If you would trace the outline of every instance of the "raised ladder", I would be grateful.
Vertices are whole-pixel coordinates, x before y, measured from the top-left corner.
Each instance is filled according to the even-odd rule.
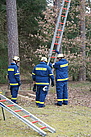
[[[56,132],[54,128],[51,127],[47,124],[42,121],[33,115],[29,112],[24,109],[18,105],[14,103],[10,100],[1,94],[0,95],[0,106],[5,109],[9,112],[15,116],[31,128],[40,134],[40,135],[45,136],[47,135],[45,131],[42,130],[45,129],[46,129],[53,133],[55,133]],[[35,123],[36,123],[42,126],[43,127],[36,126]],[[29,120],[26,118],[29,117]]]
[[[54,64],[56,62],[57,52],[56,54],[55,50],[59,52],[60,48],[61,50],[62,44],[61,46],[62,40],[62,38],[65,26],[67,18],[68,13],[70,6],[71,0],[62,0],[62,2],[58,17],[55,30],[51,45],[49,53],[48,61],[48,65],[51,60],[52,57],[54,60]]]

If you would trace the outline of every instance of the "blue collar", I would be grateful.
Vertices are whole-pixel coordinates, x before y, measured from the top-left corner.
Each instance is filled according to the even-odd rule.
[[[40,64],[46,64],[46,62],[40,62]]]
[[[16,63],[12,62],[11,65],[16,65]]]

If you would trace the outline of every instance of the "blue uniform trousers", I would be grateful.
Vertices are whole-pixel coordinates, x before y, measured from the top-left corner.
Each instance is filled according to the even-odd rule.
[[[43,91],[43,88],[46,86],[41,86],[37,85],[36,99],[36,105],[40,107],[44,107],[44,104],[46,96],[48,92],[48,89],[47,91]]]
[[[57,100],[59,105],[63,105],[61,104],[67,105],[68,103],[68,94],[67,81],[63,82],[56,82],[56,86]]]
[[[11,95],[11,102],[12,100],[15,104],[16,102],[18,93],[19,87],[20,86],[12,86],[10,87]]]

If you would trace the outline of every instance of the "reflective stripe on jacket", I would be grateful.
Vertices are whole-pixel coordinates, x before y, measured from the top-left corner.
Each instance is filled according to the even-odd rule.
[[[65,59],[60,59],[59,61],[55,63],[53,67],[55,68],[56,72],[56,81],[58,82],[67,81],[68,79],[68,61]]]
[[[8,68],[8,77],[10,85],[11,86],[18,86],[20,81],[20,74],[18,68],[18,67],[15,63],[11,63],[11,64]]]
[[[32,74],[33,81],[36,81],[36,85],[44,85],[42,86],[46,85],[49,85],[50,81],[50,78],[53,82],[54,81],[54,77],[50,67],[48,65],[47,66],[45,62],[39,62],[41,63],[35,66],[33,71]]]

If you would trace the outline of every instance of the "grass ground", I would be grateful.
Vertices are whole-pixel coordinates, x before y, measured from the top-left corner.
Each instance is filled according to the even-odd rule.
[[[56,132],[57,133],[51,133],[45,129],[44,130],[47,134],[48,137],[91,137],[91,99],[90,82],[81,83],[77,82],[69,82],[69,105],[65,106],[55,106],[54,104],[55,100],[55,96],[53,92],[53,87],[51,90],[51,95],[50,93],[51,99],[51,103],[46,101],[46,107],[44,108],[37,108],[34,102],[20,102],[20,100],[18,98],[19,104],[19,105],[26,109],[28,111],[36,116],[40,119],[48,124],[54,128],[55,128]],[[5,110],[5,115],[6,119],[4,122],[2,114],[2,109],[0,109],[0,137],[15,137],[13,136],[20,137],[41,137],[38,133],[33,130],[26,125],[11,114]]]

